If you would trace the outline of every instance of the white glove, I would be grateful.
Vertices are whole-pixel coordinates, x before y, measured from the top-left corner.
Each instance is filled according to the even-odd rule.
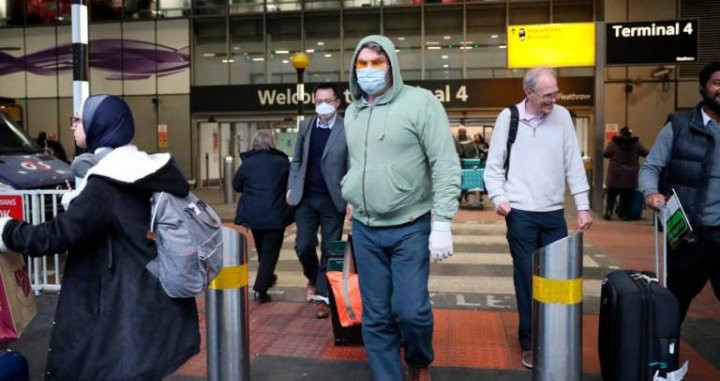
[[[449,257],[453,254],[453,245],[451,229],[451,221],[433,221],[431,231],[429,238],[429,245],[430,257],[433,261],[438,262]]]
[[[0,218],[0,252],[4,252],[8,251],[8,249],[5,244],[2,238],[2,234],[5,226],[7,222],[11,220],[11,218],[7,217],[4,217]]]

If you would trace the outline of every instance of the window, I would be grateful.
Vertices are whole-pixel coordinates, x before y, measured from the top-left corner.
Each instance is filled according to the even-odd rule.
[[[267,40],[268,52],[267,57],[253,57],[252,60],[261,62],[267,59],[267,63],[269,83],[295,83],[297,79],[296,71],[290,62],[290,58],[292,54],[301,50],[301,19],[299,13],[282,12],[284,13],[270,14],[267,15]],[[312,53],[308,53],[311,64],[315,58]]]
[[[350,58],[343,58],[341,54],[340,43],[340,11],[333,11],[306,13],[304,25],[305,25],[305,36],[306,40],[305,45],[306,52],[311,58],[310,64],[307,70],[306,78],[308,82],[324,82],[331,81],[335,82],[341,80],[340,73],[348,67]]]
[[[229,83],[229,74],[225,27],[225,18],[212,18],[210,19],[196,19],[194,26],[194,34],[195,48],[193,51],[193,85],[225,85]]]
[[[468,78],[494,78],[494,68],[506,68],[506,49],[505,4],[480,4],[478,5],[468,5],[467,12],[467,40],[465,44]]]
[[[231,8],[237,3],[242,1],[240,0],[193,0],[193,13],[196,15],[220,15],[225,14],[228,4]],[[229,5],[228,1],[230,1]]]
[[[443,6],[441,7],[426,7],[425,22],[425,44],[424,48],[425,54],[426,74],[425,79],[462,79],[464,57],[462,48],[463,42],[463,9],[459,6]]]
[[[421,42],[421,7],[399,7],[386,9],[385,8],[383,18],[385,35],[392,40],[396,48],[396,53],[399,60],[403,80],[420,80],[422,76],[421,71],[422,67]]]
[[[349,69],[351,60],[355,49],[360,40],[364,37],[380,33],[380,8],[370,8],[368,9],[353,9],[345,10],[343,19],[344,31],[344,47],[345,51],[343,59],[346,62],[345,67]]]
[[[266,61],[259,59],[265,57],[265,45],[263,31],[263,19],[262,15],[248,15],[246,16],[234,17],[230,20],[231,46],[231,51],[232,61],[230,64],[230,84],[254,84],[265,83],[265,71]]]
[[[264,0],[229,0],[230,14],[247,13],[262,13],[264,8]]]

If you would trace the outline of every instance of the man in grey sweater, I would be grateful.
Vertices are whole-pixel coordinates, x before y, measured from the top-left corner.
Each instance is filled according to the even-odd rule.
[[[588,186],[572,119],[567,109],[556,104],[559,94],[556,78],[552,69],[542,67],[528,70],[523,80],[525,99],[516,105],[519,118],[516,139],[511,148],[508,168],[504,166],[508,151],[507,146],[511,117],[511,109],[504,109],[499,115],[494,127],[484,177],[488,194],[495,206],[498,214],[505,217],[508,231],[507,236],[513,261],[515,289],[519,315],[519,339],[522,349],[522,365],[531,369],[533,360],[531,327],[532,293],[532,253],[537,249],[567,236],[567,228],[564,216],[564,203],[566,182],[574,199],[578,212],[578,230],[583,231],[589,228],[593,221],[589,208]]]

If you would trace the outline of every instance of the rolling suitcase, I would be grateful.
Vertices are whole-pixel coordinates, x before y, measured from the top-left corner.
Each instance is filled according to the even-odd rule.
[[[602,284],[598,344],[599,357],[603,381],[644,381],[653,380],[657,372],[661,378],[678,369],[679,335],[680,327],[678,302],[674,295],[666,288],[667,250],[666,238],[663,233],[663,270],[662,285],[655,273],[629,270],[616,270],[607,275]],[[657,216],[655,216],[655,254],[656,274],[659,268]]]
[[[0,381],[27,381],[29,378],[28,361],[18,352],[9,349],[0,353]]]
[[[357,346],[363,344],[362,335],[362,324],[359,324],[347,327],[342,326],[338,313],[336,298],[332,287],[328,287],[329,291],[329,303],[331,314],[331,320],[335,346]],[[345,246],[352,243],[350,236],[348,242],[340,241],[330,241],[327,265],[327,271],[342,271],[344,262],[345,250]]]

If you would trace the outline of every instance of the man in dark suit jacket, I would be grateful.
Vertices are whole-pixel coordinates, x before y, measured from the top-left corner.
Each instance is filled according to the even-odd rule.
[[[337,113],[337,108],[340,104],[339,95],[335,86],[331,84],[319,84],[314,90],[316,110],[317,114],[301,124],[289,173],[287,199],[289,205],[296,206],[295,217],[297,227],[296,250],[308,283],[306,290],[307,301],[317,300],[317,318],[326,318],[329,314],[329,308],[327,304],[328,284],[325,274],[329,242],[341,239],[346,208],[346,202],[342,199],[340,182],[347,171],[347,150],[343,119]],[[318,227],[321,232],[321,257],[318,261],[316,250],[318,243],[317,237]]]

